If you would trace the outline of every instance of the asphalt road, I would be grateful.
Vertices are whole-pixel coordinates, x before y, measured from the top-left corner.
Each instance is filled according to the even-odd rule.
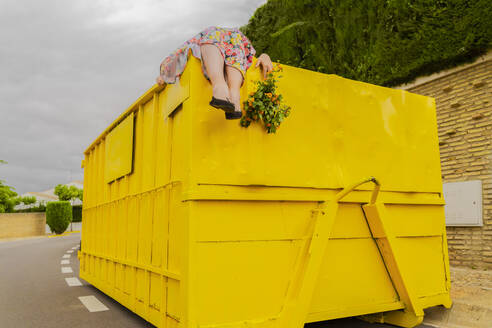
[[[121,328],[128,327],[154,327],[145,321],[78,277],[79,263],[76,254],[76,248],[80,240],[80,233],[52,238],[35,238],[10,241],[0,241],[0,328],[39,327],[61,328],[72,327],[110,328],[115,327]],[[355,319],[344,319],[306,325],[306,328],[385,328],[394,326],[376,324],[371,324]],[[64,278],[78,278],[82,285],[70,287]],[[83,304],[79,297],[87,297],[88,308]],[[62,273],[62,267],[70,267],[73,272]],[[70,263],[61,264],[62,259]],[[421,324],[420,328],[431,328]],[[91,312],[88,309],[104,311]]]

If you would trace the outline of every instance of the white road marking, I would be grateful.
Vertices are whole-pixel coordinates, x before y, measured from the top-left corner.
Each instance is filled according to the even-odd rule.
[[[61,267],[61,273],[73,273],[73,271],[71,267]]]
[[[73,253],[73,250],[67,250],[66,254],[67,253]]]
[[[61,260],[60,264],[62,265],[66,264],[70,264],[70,260],[64,259],[66,260]]]
[[[71,278],[65,278],[66,282],[67,282],[68,286],[72,287],[73,286],[82,286],[82,284],[78,278],[74,277],[69,277]]]
[[[76,247],[72,247],[72,250],[74,250],[78,249],[78,246],[74,246]]]
[[[83,297],[78,297],[82,304],[87,308],[89,312],[95,312],[106,311],[110,309],[108,308],[94,296],[81,296]]]
[[[63,258],[70,258],[71,255],[70,254],[66,254],[61,257]]]

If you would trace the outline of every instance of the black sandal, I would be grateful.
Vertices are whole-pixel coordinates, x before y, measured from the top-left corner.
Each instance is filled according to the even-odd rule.
[[[231,102],[227,100],[219,99],[212,97],[212,99],[209,104],[213,107],[220,109],[226,112],[226,114],[229,113],[234,112],[235,108],[235,105]]]
[[[227,112],[226,111],[225,116],[227,120],[231,120],[240,119],[242,116],[242,112],[235,111],[233,112]]]

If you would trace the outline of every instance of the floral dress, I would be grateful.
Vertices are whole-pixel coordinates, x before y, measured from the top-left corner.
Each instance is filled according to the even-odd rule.
[[[244,75],[246,71],[251,65],[254,56],[256,52],[248,38],[237,28],[223,28],[210,26],[187,41],[173,53],[164,59],[160,67],[160,75],[165,83],[175,83],[177,78],[181,75],[185,68],[187,62],[189,49],[195,57],[201,60],[201,55],[200,46],[203,44],[213,44],[217,46],[223,56],[225,64],[236,68]],[[202,60],[202,70],[206,78],[209,79],[204,65]]]

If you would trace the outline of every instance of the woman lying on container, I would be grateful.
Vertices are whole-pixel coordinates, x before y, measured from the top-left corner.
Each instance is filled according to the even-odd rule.
[[[240,100],[240,88],[243,82],[245,72],[251,65],[256,51],[246,36],[236,28],[222,28],[213,26],[206,29],[187,41],[173,53],[164,59],[160,67],[160,76],[156,79],[159,85],[175,83],[177,78],[181,75],[185,68],[189,50],[191,50],[193,55],[202,61],[202,70],[205,76],[211,83],[213,87],[213,95],[210,105],[225,112],[226,119],[239,119],[242,115]],[[258,57],[256,67],[261,65],[264,76],[272,70],[272,63],[268,54],[263,54]]]

